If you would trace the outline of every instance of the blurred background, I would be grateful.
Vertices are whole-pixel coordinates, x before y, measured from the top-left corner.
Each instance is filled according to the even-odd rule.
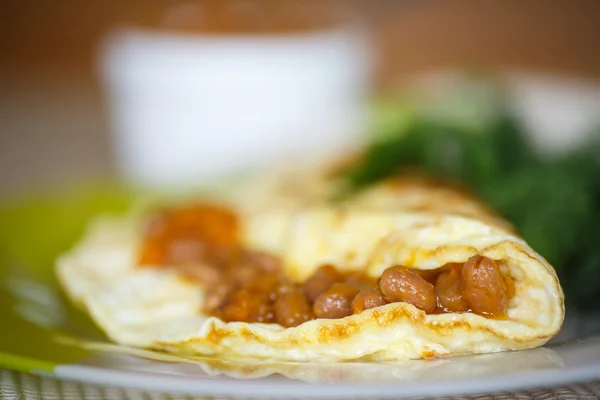
[[[258,22],[264,20],[263,9],[276,9],[275,2],[264,1],[258,8],[244,7],[248,2],[236,2],[242,11],[224,22],[212,17],[213,25],[184,17],[194,14],[197,4],[214,8],[214,2],[189,3],[172,12],[181,2],[167,0],[95,1],[72,1],[4,0],[0,5],[0,196],[32,188],[114,175],[116,154],[111,150],[109,107],[100,79],[99,46],[110,32],[121,26],[161,28],[165,31],[197,29],[201,32],[225,33],[261,31],[265,27]],[[373,58],[372,78],[369,82],[369,90],[374,92],[399,87],[412,80],[414,74],[442,68],[470,65],[496,69],[507,69],[574,79],[586,86],[600,81],[600,2],[591,0],[556,1],[552,0],[508,1],[414,1],[410,0],[342,1],[308,1],[301,2],[305,14],[293,13],[277,25],[268,25],[262,34],[273,35],[286,30],[314,29],[332,22],[321,17],[334,9],[334,15],[358,19],[368,32]],[[165,20],[169,14],[174,23]],[[207,15],[217,15],[210,9]]]

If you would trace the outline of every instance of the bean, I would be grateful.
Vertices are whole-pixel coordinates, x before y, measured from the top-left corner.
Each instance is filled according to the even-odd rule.
[[[281,263],[279,259],[269,254],[264,252],[252,251],[247,251],[245,254],[246,261],[260,270],[265,273],[275,273],[281,269]]]
[[[253,321],[263,323],[270,323],[275,322],[274,308],[272,304],[262,302],[259,306],[257,310]]]
[[[196,280],[200,282],[205,286],[209,286],[217,284],[221,282],[223,278],[223,271],[215,265],[204,263],[195,263],[193,264],[184,264],[177,266],[177,271],[183,275]]]
[[[221,319],[227,322],[237,321],[246,322],[270,322],[274,321],[274,312],[273,307],[265,296],[258,295],[244,289],[237,292],[231,297],[226,302],[220,310],[219,315]]]
[[[352,314],[352,302],[355,296],[358,294],[359,290],[351,286],[344,283],[335,283],[330,289],[318,296],[314,303],[313,308],[314,313],[317,318],[342,318]]]
[[[275,321],[279,324],[285,327],[294,327],[315,318],[313,311],[304,293],[299,290],[293,290],[281,295],[275,302]]]
[[[446,267],[444,272],[441,273],[436,280],[435,289],[439,308],[440,308],[445,312],[462,312],[466,311],[468,307],[462,296],[460,289],[460,283],[462,264],[451,264]]]
[[[365,289],[360,291],[356,296],[352,302],[352,308],[353,314],[361,313],[362,311],[384,305],[388,303],[383,296],[381,292],[378,287],[373,287],[375,288]]]
[[[460,288],[462,296],[472,311],[478,314],[493,316],[505,313],[508,307],[508,297],[505,282],[498,267],[494,261],[486,257],[479,255],[475,255],[468,259],[464,264],[461,275],[461,284]]]
[[[206,245],[200,238],[187,235],[183,235],[171,238],[166,245],[165,263],[169,265],[179,265],[204,261],[208,255],[208,250]]]
[[[171,225],[175,232],[184,232],[188,233],[192,232],[196,234],[208,243],[218,247],[230,247],[237,244],[237,216],[229,210],[218,206],[206,204],[192,204],[176,209],[173,213],[171,220]]]
[[[437,304],[434,286],[421,277],[417,274],[402,266],[395,266],[386,269],[383,273],[379,285],[384,298],[389,302],[407,302],[428,313],[434,312]]]
[[[343,275],[334,267],[330,265],[324,265],[315,271],[307,280],[304,285],[305,287],[305,292],[308,298],[311,303],[315,301],[319,295],[331,288],[334,283],[343,281],[344,279]]]
[[[284,279],[280,281],[279,285],[276,290],[275,295],[275,300],[279,299],[278,298],[283,296],[294,291],[300,290],[297,286],[290,282]]]
[[[269,300],[273,302],[277,300],[277,298],[290,291],[295,290],[295,286],[285,278],[275,275],[262,275],[252,280],[244,286],[244,288],[254,293],[262,294],[269,298]]]
[[[274,275],[262,275],[252,280],[244,286],[244,288],[254,293],[264,295],[270,299],[268,300],[275,301],[277,297],[277,293],[281,282],[278,276]]]
[[[203,307],[205,312],[209,313],[213,313],[218,310],[225,301],[229,295],[235,291],[235,287],[233,285],[225,283],[221,283],[208,288],[205,295]]]
[[[231,266],[228,271],[229,275],[229,279],[233,281],[242,286],[248,284],[259,276],[261,272],[251,265],[247,264],[239,264],[241,265]]]

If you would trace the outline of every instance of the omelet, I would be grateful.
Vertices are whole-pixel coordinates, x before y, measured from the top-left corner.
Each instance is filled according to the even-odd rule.
[[[323,264],[334,265],[342,271],[360,271],[377,281],[389,267],[399,265],[421,273],[455,263],[464,263],[474,256],[486,257],[495,261],[503,273],[511,277],[514,292],[508,302],[506,312],[499,316],[487,316],[468,311],[429,313],[411,302],[394,301],[340,318],[314,318],[291,328],[276,323],[226,321],[203,310],[208,287],[185,277],[174,268],[140,268],[137,262],[146,220],[142,217],[102,217],[92,223],[81,241],[57,260],[57,275],[68,295],[89,314],[111,339],[119,344],[186,355],[200,355],[231,359],[314,362],[407,360],[528,349],[543,345],[559,331],[564,317],[564,296],[554,269],[516,234],[510,225],[469,195],[451,187],[409,178],[383,182],[343,202],[327,202],[333,186],[321,174],[260,179],[222,198],[221,204],[235,210],[239,218],[239,237],[244,246],[277,255],[286,276],[294,282],[304,282]]]

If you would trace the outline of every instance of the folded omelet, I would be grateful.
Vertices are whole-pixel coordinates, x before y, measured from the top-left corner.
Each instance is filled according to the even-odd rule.
[[[463,263],[477,255],[494,260],[503,273],[509,276],[515,289],[502,316],[487,316],[468,311],[428,313],[409,302],[395,301],[338,319],[315,318],[291,328],[274,323],[246,322],[227,322],[202,310],[208,286],[182,276],[175,268],[140,268],[137,262],[146,220],[142,217],[115,218],[103,217],[92,223],[82,241],[57,261],[57,275],[70,298],[86,310],[111,339],[120,344],[188,355],[207,355],[230,358],[257,358],[278,361],[368,361],[403,360],[527,349],[542,345],[559,331],[564,317],[563,293],[554,269],[516,234],[510,225],[496,216],[485,206],[455,188],[408,178],[384,182],[342,202],[330,203],[326,201],[331,193],[331,185],[323,176],[303,174],[259,180],[223,197],[219,202],[235,211],[239,219],[239,237],[244,246],[279,256],[285,275],[292,281],[303,282],[323,264],[332,264],[342,271],[359,270],[373,279],[380,278],[387,268],[400,265],[420,273],[455,263]]]

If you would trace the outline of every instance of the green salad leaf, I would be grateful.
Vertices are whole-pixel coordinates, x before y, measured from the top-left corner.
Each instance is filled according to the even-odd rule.
[[[528,243],[555,267],[565,290],[568,304],[579,309],[600,309],[600,176],[600,135],[590,135],[590,143],[553,159],[538,154],[530,143],[528,133],[505,101],[498,101],[502,96],[490,97],[487,92],[488,99],[492,99],[495,112],[486,112],[485,118],[477,124],[470,124],[456,117],[448,118],[449,113],[435,115],[425,112],[408,113],[400,109],[404,104],[397,105],[403,123],[383,124],[388,131],[383,135],[375,135],[376,139],[366,150],[360,160],[340,173],[340,179],[346,195],[359,191],[378,181],[404,171],[418,171],[424,175],[447,180],[461,185],[477,195],[513,224]],[[388,121],[393,121],[391,114],[392,105],[387,103],[385,114]],[[482,97],[473,99],[473,107],[485,108],[480,104]],[[460,107],[467,107],[468,103],[461,100]],[[389,128],[396,127],[393,134]]]

